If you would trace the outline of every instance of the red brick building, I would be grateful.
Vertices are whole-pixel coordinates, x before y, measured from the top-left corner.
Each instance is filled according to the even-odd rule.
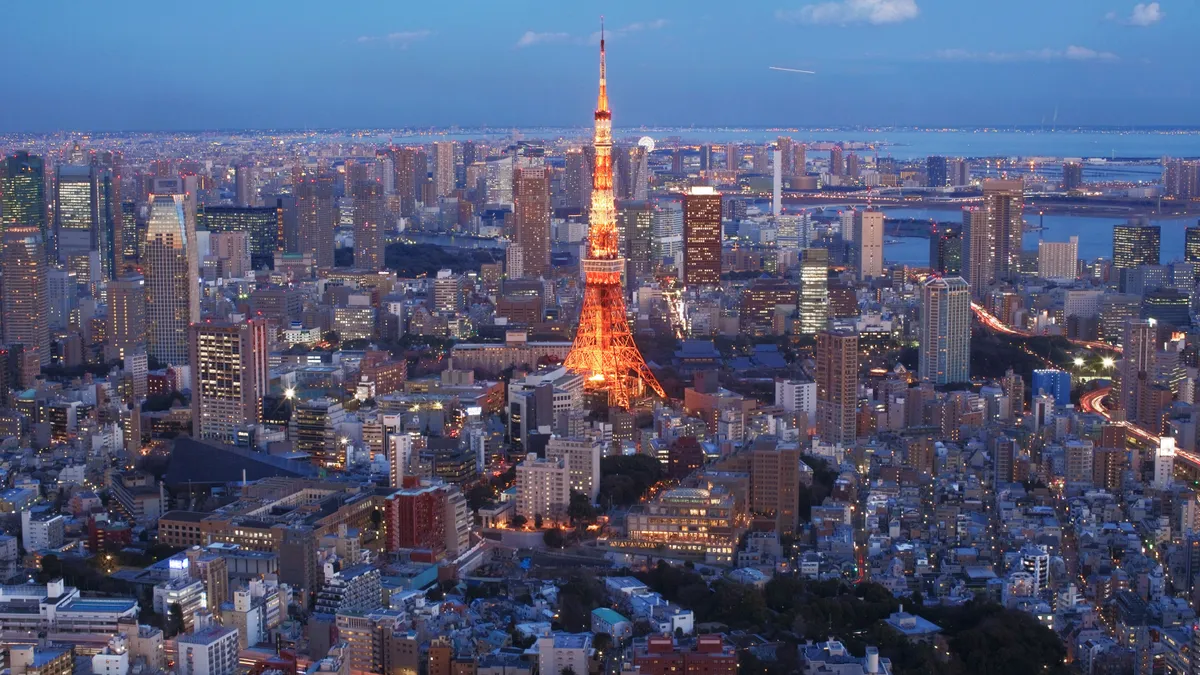
[[[443,486],[421,486],[416,477],[405,477],[404,487],[388,497],[386,507],[387,529],[387,551],[403,549],[427,549],[438,558],[446,549],[446,509],[447,493]]]
[[[721,635],[699,635],[690,649],[676,646],[673,638],[666,635],[654,635],[646,638],[645,644],[634,643],[634,664],[640,668],[641,675],[737,675],[737,655],[732,646],[726,644]]]

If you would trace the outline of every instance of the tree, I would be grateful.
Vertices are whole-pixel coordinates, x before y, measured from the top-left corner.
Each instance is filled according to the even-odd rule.
[[[174,636],[181,632],[184,627],[184,620],[182,608],[179,603],[172,603],[169,607],[169,611],[165,619],[164,634]]]
[[[534,528],[538,530],[542,529],[543,523],[543,516],[539,513],[534,515]]]
[[[545,531],[543,536],[543,540],[547,547],[551,548],[560,549],[564,547],[565,543],[565,538],[561,529],[557,528],[552,528]]]
[[[63,566],[62,562],[58,556],[54,554],[48,554],[42,557],[38,579],[39,583],[46,583],[52,580],[63,576]]]
[[[578,491],[572,491],[568,508],[568,516],[572,522],[578,524],[589,523],[595,520],[595,510],[590,500],[586,494]]]
[[[565,666],[560,670],[560,675],[576,675],[576,674],[573,668],[569,666]]]
[[[518,529],[522,528],[527,524],[528,520],[524,515],[519,514],[512,517],[509,522],[514,529]]]

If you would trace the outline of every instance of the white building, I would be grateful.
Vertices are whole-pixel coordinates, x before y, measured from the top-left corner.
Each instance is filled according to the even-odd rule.
[[[587,495],[591,503],[595,503],[599,491],[600,471],[600,458],[604,451],[598,439],[581,438],[571,439],[554,436],[549,441],[546,448],[546,457],[551,460],[560,459],[565,460],[570,477],[570,489]]]
[[[853,247],[860,280],[883,276],[883,249],[884,215],[882,211],[874,210],[859,211],[855,210],[853,218]]]
[[[238,667],[238,631],[234,628],[210,624],[196,631],[182,635],[177,638],[177,648],[176,667],[179,675],[234,675]]]
[[[5,631],[113,634],[118,632],[118,623],[123,619],[135,621],[139,610],[138,602],[131,598],[82,598],[77,588],[65,586],[59,578],[45,585],[24,584],[0,586],[0,632]]]
[[[191,578],[187,576],[178,576],[155,585],[153,591],[153,605],[155,612],[164,615],[171,611],[172,606],[179,605],[182,611],[184,630],[190,630],[194,628],[194,613],[206,606],[206,593],[203,581],[198,578]],[[185,560],[179,561],[172,559],[171,564],[187,562]]]
[[[516,513],[532,521],[539,515],[545,520],[557,521],[565,519],[570,497],[570,475],[565,461],[561,459],[553,460],[538,458],[528,459],[517,466],[517,496]]]
[[[32,552],[57,549],[64,544],[65,520],[62,515],[45,512],[34,513],[29,509],[21,511],[22,529],[22,544],[26,552]]]
[[[775,381],[775,394],[774,403],[790,413],[803,412],[807,414],[810,421],[815,421],[817,388],[815,381],[791,380],[780,380]]]
[[[931,277],[921,285],[922,304],[919,337],[919,377],[937,385],[970,381],[970,333],[971,307],[970,287],[962,277]]]
[[[125,635],[119,634],[109,639],[108,645],[100,652],[92,656],[92,672],[96,675],[126,675],[129,671],[129,655],[128,642]]]
[[[540,673],[558,674],[569,668],[576,673],[588,673],[588,659],[592,650],[592,633],[559,633],[545,635],[538,638],[535,647]]]
[[[1154,466],[1154,477],[1152,487],[1159,490],[1166,490],[1173,481],[1173,469],[1175,453],[1175,439],[1170,437],[1162,437],[1155,455]]]
[[[1040,241],[1038,249],[1038,277],[1044,279],[1055,279],[1072,280],[1077,277],[1078,259],[1078,236],[1071,236],[1068,242],[1054,242]]]

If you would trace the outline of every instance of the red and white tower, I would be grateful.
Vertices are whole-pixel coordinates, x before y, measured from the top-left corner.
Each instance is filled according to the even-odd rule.
[[[622,276],[626,264],[619,251],[613,183],[611,114],[608,103],[606,85],[605,44],[602,25],[600,48],[600,77],[594,136],[595,162],[590,210],[590,226],[587,258],[582,261],[585,280],[584,297],[579,324],[573,346],[563,365],[586,376],[585,389],[608,390],[610,405],[628,409],[633,401],[645,394],[647,388],[665,399],[665,394],[637,348],[627,318]]]

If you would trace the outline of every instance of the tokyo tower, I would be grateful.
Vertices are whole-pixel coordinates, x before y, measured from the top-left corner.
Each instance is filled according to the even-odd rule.
[[[611,113],[609,109],[606,86],[605,44],[602,25],[600,48],[600,75],[594,134],[595,162],[590,210],[590,225],[587,257],[582,262],[585,280],[585,288],[580,320],[573,346],[564,363],[568,369],[586,375],[585,389],[608,391],[610,405],[628,409],[633,401],[645,394],[647,387],[663,399],[666,395],[637,348],[627,318],[622,279],[626,261],[620,256],[613,185]]]

